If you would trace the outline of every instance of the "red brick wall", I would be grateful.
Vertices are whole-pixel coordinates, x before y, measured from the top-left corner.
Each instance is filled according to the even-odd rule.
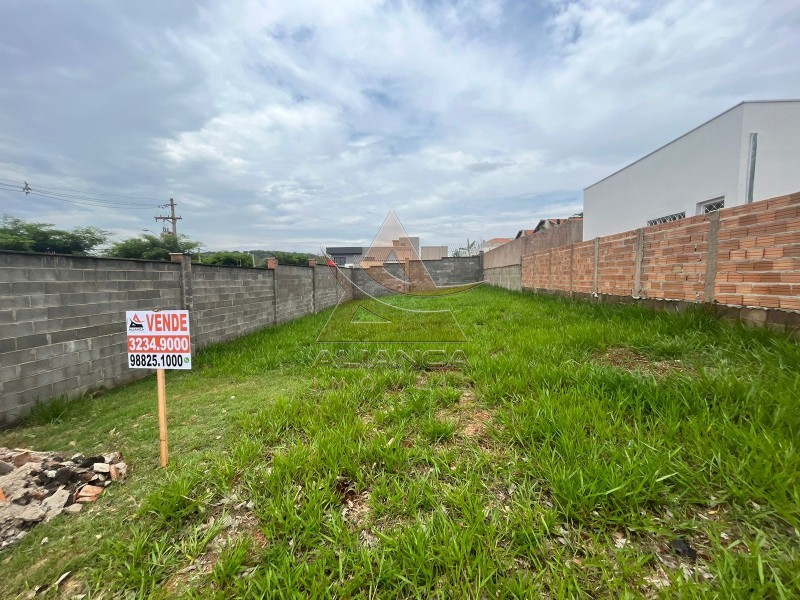
[[[718,303],[800,310],[800,193],[721,211],[717,248],[715,291],[715,298]],[[757,205],[761,210],[752,210]]]
[[[593,275],[594,265],[594,240],[590,241],[578,243],[573,245],[573,256],[572,291],[584,293],[592,293],[594,290],[594,279]]]
[[[643,244],[641,286],[641,297],[660,298],[693,301],[698,300],[705,301],[704,293],[711,215],[700,215],[674,222],[643,228]]]
[[[596,252],[594,240],[548,249],[533,248],[521,258],[522,287],[529,288],[615,295],[690,301],[710,301],[705,292],[713,290],[713,300],[720,304],[800,310],[800,193],[721,210],[717,215],[703,215],[598,239]],[[709,264],[709,252],[715,238],[716,250]],[[597,256],[597,280],[595,288],[595,251]],[[707,285],[707,272],[715,278]],[[715,219],[719,228],[714,237]]]
[[[599,239],[598,262],[598,293],[618,295],[632,295],[634,282],[636,247],[638,235],[635,231],[622,233],[604,237]]]

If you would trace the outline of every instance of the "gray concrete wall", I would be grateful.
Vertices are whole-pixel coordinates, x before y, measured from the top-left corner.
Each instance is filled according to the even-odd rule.
[[[451,286],[482,281],[483,276],[480,256],[473,257],[450,257],[437,260],[426,260],[422,261],[429,274],[437,286]],[[376,281],[360,268],[355,268],[342,271],[351,278],[355,286],[353,293],[355,298],[388,296],[396,293]],[[402,281],[408,281],[408,278],[402,266],[398,263],[387,263],[384,267],[386,271]]]
[[[375,281],[361,268],[355,268],[353,269],[345,269],[344,272],[350,278],[353,283],[353,297],[357,299],[367,297],[380,297],[394,294],[395,292]],[[388,271],[404,279],[405,277],[398,274],[392,271]],[[390,266],[394,269],[394,264]]]
[[[506,289],[519,291],[522,289],[521,270],[521,265],[518,264],[499,267],[484,270],[484,281],[490,285]]]
[[[111,387],[146,376],[152,371],[130,369],[127,365],[125,310],[191,309],[193,350],[333,306],[340,297],[352,298],[352,291],[340,288],[332,270],[325,266],[315,268],[279,266],[277,272],[270,270],[145,261],[0,252],[0,426],[11,424],[26,415],[35,403],[63,395],[73,398],[95,389]],[[274,289],[278,289],[277,312]]]
[[[283,323],[314,312],[313,296],[314,292],[314,268],[300,266],[279,266],[277,270],[278,307],[277,316],[278,323]]]
[[[264,269],[234,268],[203,265],[191,265],[191,290],[192,294],[191,313],[192,341],[197,348],[212,343],[234,338],[244,334],[264,328],[275,322],[274,288],[273,283],[274,271]]]
[[[352,298],[352,290],[349,290],[349,296],[337,283],[334,269],[326,265],[314,266],[314,304],[315,312],[323,310],[337,304],[340,299],[347,300]]]
[[[425,260],[423,262],[431,277],[437,286],[451,286],[482,281],[482,260],[480,256],[472,257],[450,257],[437,260]]]
[[[74,397],[93,389],[114,386],[143,376],[146,372],[128,369],[124,310],[138,310],[180,308],[179,265],[170,263],[0,252],[0,425],[11,423],[28,413],[34,403],[62,395]]]

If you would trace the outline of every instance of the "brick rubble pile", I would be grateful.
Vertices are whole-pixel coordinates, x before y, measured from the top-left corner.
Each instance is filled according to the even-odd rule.
[[[50,520],[61,513],[78,513],[85,503],[95,501],[107,486],[125,476],[127,467],[117,452],[105,455],[87,456],[76,454],[67,458],[58,452],[37,452],[26,449],[9,449],[0,447],[0,551],[22,539],[32,527],[41,522]]]

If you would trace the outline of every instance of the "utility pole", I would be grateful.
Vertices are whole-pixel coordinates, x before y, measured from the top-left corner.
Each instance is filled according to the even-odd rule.
[[[169,204],[162,205],[158,208],[170,208],[170,216],[158,216],[154,217],[155,221],[170,221],[172,225],[172,233],[177,239],[177,221],[183,218],[180,216],[176,216],[175,210],[176,204],[173,198],[170,198]],[[164,226],[163,233],[169,233],[168,229]]]

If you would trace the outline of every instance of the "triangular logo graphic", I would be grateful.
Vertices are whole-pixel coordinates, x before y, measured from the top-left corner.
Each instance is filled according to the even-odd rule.
[[[367,323],[371,324],[380,323],[391,323],[391,321],[373,312],[361,305],[359,305],[351,319],[351,323]]]

